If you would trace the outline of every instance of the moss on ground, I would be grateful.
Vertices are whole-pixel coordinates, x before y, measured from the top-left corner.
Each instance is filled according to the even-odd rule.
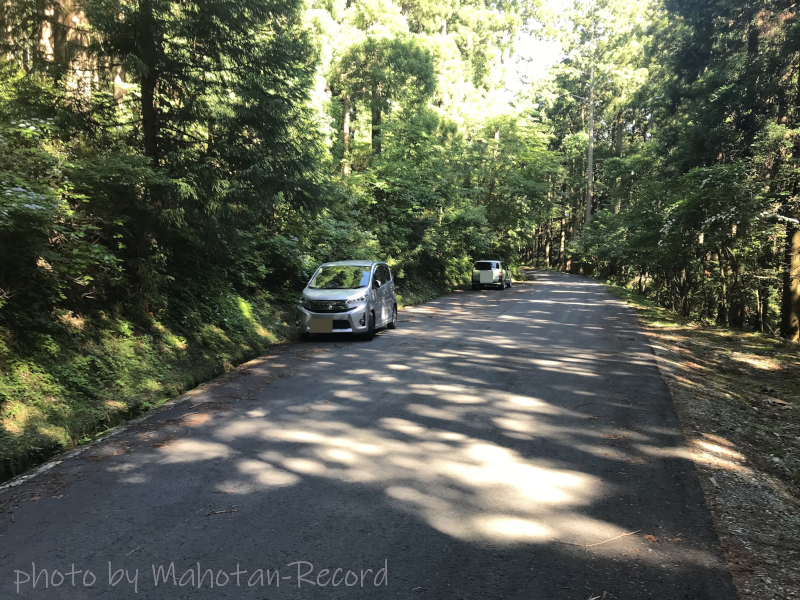
[[[0,482],[40,463],[56,453],[88,441],[120,422],[154,407],[260,354],[268,345],[292,335],[285,312],[264,295],[248,299],[226,294],[204,310],[188,311],[177,323],[167,324],[152,318],[145,326],[136,326],[123,319],[102,313],[90,319],[68,312],[53,315],[52,320],[29,328],[0,328]]]

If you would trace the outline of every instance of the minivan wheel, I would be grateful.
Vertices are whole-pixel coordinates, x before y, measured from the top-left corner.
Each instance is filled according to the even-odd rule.
[[[397,307],[398,306],[394,305],[392,311],[392,318],[388,325],[388,329],[396,329],[397,327],[397,317],[398,319],[397,311]]]
[[[472,284],[472,290],[476,290],[478,289],[478,285],[474,284]]]
[[[370,341],[374,338],[375,334],[375,317],[374,312],[370,312],[369,314],[367,331],[364,335],[365,340]]]

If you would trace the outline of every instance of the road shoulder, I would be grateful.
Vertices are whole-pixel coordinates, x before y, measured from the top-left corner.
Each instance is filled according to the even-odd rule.
[[[629,290],[607,285],[607,289],[632,307],[651,343],[662,377],[669,388],[718,534],[724,555],[741,598],[800,598],[800,347],[761,335],[701,326],[683,321],[674,314],[654,306]]]

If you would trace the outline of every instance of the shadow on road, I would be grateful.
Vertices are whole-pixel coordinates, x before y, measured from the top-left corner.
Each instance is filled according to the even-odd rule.
[[[398,330],[380,333],[371,344],[342,338],[297,345],[249,364],[243,374],[145,422],[55,469],[50,477],[68,478],[68,487],[17,507],[15,522],[3,524],[3,577],[13,584],[12,570],[37,564],[57,568],[90,563],[102,572],[107,562],[148,573],[144,589],[152,589],[151,565],[175,562],[178,575],[199,561],[205,570],[272,569],[296,575],[292,561],[308,561],[320,569],[379,569],[388,561],[388,585],[384,588],[309,585],[196,587],[190,597],[505,599],[735,599],[671,403],[646,341],[627,308],[590,280],[556,273],[537,273],[536,280],[501,291],[462,291],[402,312]],[[80,589],[81,597],[136,597],[121,585]],[[32,590],[28,584],[16,598],[54,598],[53,590]],[[159,587],[159,598],[182,598],[189,587]]]

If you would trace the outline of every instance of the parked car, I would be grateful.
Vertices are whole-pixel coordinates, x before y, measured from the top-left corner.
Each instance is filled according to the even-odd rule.
[[[472,274],[472,289],[475,290],[490,286],[502,290],[512,285],[512,281],[510,273],[503,261],[490,259],[483,259],[475,262]]]
[[[333,333],[345,333],[360,334],[371,340],[377,328],[385,327],[395,330],[397,323],[397,303],[393,278],[389,266],[384,262],[351,260],[326,263],[317,268],[303,292],[297,307],[296,323],[301,337],[308,339],[312,334]]]

